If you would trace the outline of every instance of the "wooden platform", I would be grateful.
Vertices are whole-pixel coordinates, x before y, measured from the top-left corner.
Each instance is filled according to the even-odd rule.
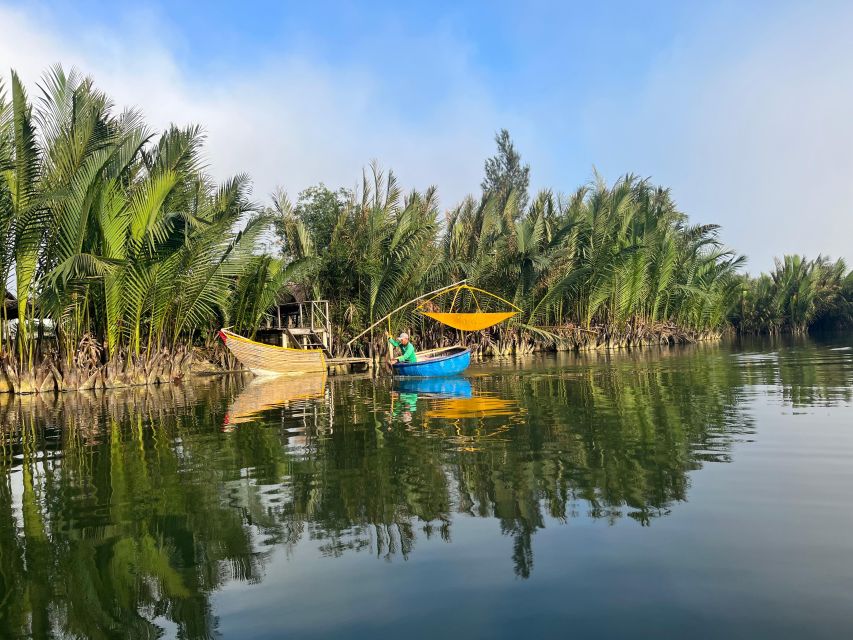
[[[338,375],[350,373],[363,372],[368,371],[371,367],[371,362],[370,358],[349,357],[347,358],[331,358],[326,360],[328,370],[330,375]]]

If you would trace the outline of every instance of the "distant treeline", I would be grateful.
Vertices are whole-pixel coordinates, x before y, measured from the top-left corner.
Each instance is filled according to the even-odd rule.
[[[806,332],[811,326],[838,327],[853,324],[853,274],[842,261],[785,256],[772,273],[754,278],[740,272],[745,260],[720,244],[717,225],[694,225],[677,209],[669,190],[628,174],[610,186],[599,177],[568,195],[543,190],[528,203],[528,167],[522,164],[506,130],[497,135],[498,154],[487,160],[482,193],[441,214],[437,205],[435,189],[401,195],[392,173],[385,174],[373,165],[357,191],[315,185],[300,193],[294,207],[281,192],[275,195],[273,215],[283,254],[287,260],[315,259],[302,284],[310,295],[333,298],[338,304],[336,322],[347,336],[417,294],[464,278],[513,302],[525,311],[514,327],[540,343],[549,339],[576,347],[687,341],[720,333],[730,327],[748,333]],[[511,334],[516,343],[523,340],[509,326],[486,336]],[[401,316],[396,323],[403,327],[419,322],[416,316]]]
[[[786,257],[772,275],[750,280],[739,273],[744,259],[721,245],[716,224],[692,225],[666,189],[629,174],[608,186],[600,176],[569,194],[547,190],[529,197],[529,171],[505,130],[497,134],[497,155],[487,160],[480,192],[445,212],[439,208],[436,187],[403,194],[392,172],[370,166],[357,190],[332,190],[321,184],[301,192],[294,205],[279,191],[269,207],[249,200],[249,178],[243,174],[216,185],[205,172],[202,153],[203,134],[198,126],[175,127],[155,136],[136,109],[119,111],[90,79],[57,66],[45,73],[33,100],[14,71],[0,89],[0,269],[8,290],[3,311],[2,367],[6,385],[19,390],[142,382],[181,375],[191,345],[212,345],[215,328],[228,324],[252,336],[272,304],[295,297],[331,299],[339,342],[420,293],[463,279],[506,298],[524,310],[513,323],[472,339],[519,348],[558,342],[574,347],[623,345],[701,339],[733,326],[749,331],[803,331],[816,322],[833,324],[850,321],[851,277],[843,263]],[[394,317],[391,328],[415,327],[427,343],[446,339],[414,315]]]
[[[821,256],[811,261],[803,256],[787,255],[782,260],[777,259],[775,269],[769,274],[762,274],[756,278],[742,276],[738,299],[731,311],[731,320],[738,330],[745,333],[778,333],[783,332],[804,333],[816,326],[825,329],[835,329],[853,326],[853,271],[849,271],[842,258],[834,262]]]

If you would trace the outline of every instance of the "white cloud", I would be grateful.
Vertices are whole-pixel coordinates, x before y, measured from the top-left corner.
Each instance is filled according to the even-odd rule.
[[[762,12],[758,19],[738,25],[704,24],[683,39],[655,67],[642,93],[633,100],[627,114],[623,105],[590,114],[591,137],[606,148],[623,148],[611,157],[607,171],[630,169],[655,176],[656,181],[674,187],[674,196],[695,221],[722,223],[724,240],[750,257],[749,270],[755,272],[772,269],[772,257],[785,253],[828,254],[853,263],[853,37],[853,4]],[[623,164],[613,167],[614,156]]]
[[[134,25],[116,33],[94,27],[63,29],[52,25],[51,15],[0,7],[0,74],[8,80],[8,68],[16,70],[34,94],[36,84],[48,66],[60,62],[67,68],[74,66],[89,75],[121,106],[139,106],[150,126],[161,132],[169,124],[199,123],[206,130],[210,173],[219,179],[241,171],[252,175],[256,199],[263,199],[279,184],[293,194],[320,181],[332,186],[356,186],[363,168],[374,158],[384,167],[394,169],[403,188],[423,188],[436,183],[443,205],[450,206],[480,184],[484,158],[492,152],[494,131],[503,125],[503,120],[465,63],[465,49],[448,40],[441,45],[442,56],[458,57],[453,85],[467,87],[466,91],[446,91],[447,87],[438,88],[426,113],[413,122],[387,103],[387,95],[394,90],[395,79],[358,68],[331,68],[300,55],[245,62],[243,68],[225,70],[217,77],[196,76],[181,69],[173,52],[161,42],[163,28],[151,17],[140,13]]]
[[[853,262],[853,128],[853,5],[841,3],[816,10],[807,7],[742,14],[737,4],[699,14],[651,66],[640,91],[624,88],[620,69],[612,70],[612,95],[591,95],[571,77],[549,76],[554,95],[510,97],[503,87],[487,83],[471,62],[472,45],[437,27],[425,34],[405,32],[392,46],[406,63],[391,66],[418,70],[407,76],[376,66],[328,65],[311,53],[227,62],[237,66],[201,73],[181,67],[188,45],[170,27],[144,11],[124,20],[120,29],[58,25],[48,10],[0,8],[0,75],[15,67],[32,88],[47,67],[57,62],[84,70],[121,105],[141,106],[150,125],[162,131],[170,122],[202,124],[208,134],[209,171],[219,179],[243,170],[254,178],[256,198],[263,199],[279,183],[292,194],[320,180],[331,186],[354,186],[370,159],[394,169],[405,189],[437,184],[443,205],[450,206],[481,183],[483,160],[493,152],[493,132],[509,127],[533,170],[534,185],[571,191],[583,167],[597,166],[610,177],[631,171],[671,187],[678,202],[694,221],[721,223],[725,242],[749,256],[752,272],[771,268],[773,255],[796,252],[842,256]],[[559,184],[542,184],[541,177],[559,179]]]

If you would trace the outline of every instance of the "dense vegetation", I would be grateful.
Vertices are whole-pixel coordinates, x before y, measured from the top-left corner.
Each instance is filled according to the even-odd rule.
[[[217,186],[204,174],[201,152],[203,136],[199,127],[172,128],[155,139],[136,110],[116,112],[106,95],[96,89],[90,80],[56,67],[44,77],[37,100],[30,101],[18,76],[11,74],[11,101],[0,85],[0,273],[17,295],[17,303],[4,306],[3,373],[15,390],[87,386],[103,382],[125,384],[179,375],[187,346],[229,317],[244,325],[256,323],[266,307],[257,307],[273,299],[296,266],[257,253],[259,237],[269,223],[248,200],[249,178],[241,174]],[[249,290],[253,304],[231,294]]]
[[[779,333],[785,331],[795,333],[804,333],[814,326],[830,329],[853,325],[853,271],[848,271],[844,261],[840,259],[834,262],[821,256],[813,260],[800,256],[787,255],[781,260],[777,259],[774,271],[756,278],[742,277],[739,299],[732,311],[732,320],[737,330],[747,333]]]
[[[523,351],[547,344],[570,348],[690,341],[718,335],[731,323],[745,331],[803,331],[813,322],[838,323],[850,318],[851,278],[842,263],[786,257],[773,275],[751,280],[737,273],[744,259],[721,245],[715,225],[691,225],[666,189],[629,174],[608,186],[600,176],[567,196],[550,190],[528,195],[529,171],[505,130],[497,135],[498,154],[486,161],[482,192],[443,213],[435,187],[403,194],[393,174],[371,165],[358,189],[334,191],[320,184],[302,192],[294,205],[279,191],[266,208],[249,201],[249,178],[243,174],[216,185],[205,172],[199,127],[172,128],[155,137],[136,110],[119,112],[91,80],[56,66],[45,75],[33,101],[14,72],[0,92],[0,271],[9,291],[3,311],[2,385],[20,391],[157,381],[185,374],[193,345],[213,345],[214,329],[227,323],[252,336],[276,299],[322,297],[332,300],[338,345],[412,296],[462,279],[507,298],[524,311],[513,323],[469,339],[489,351]],[[392,329],[415,329],[422,345],[456,339],[408,313],[393,318]],[[274,251],[265,246],[273,234],[281,243]]]
[[[676,208],[669,191],[633,176],[625,176],[610,187],[599,178],[566,197],[547,191],[540,192],[525,210],[520,204],[528,197],[518,189],[488,190],[479,198],[470,197],[441,217],[434,188],[402,196],[392,173],[385,174],[374,166],[364,179],[359,193],[333,192],[321,186],[303,193],[295,207],[278,205],[284,220],[279,227],[285,254],[296,259],[315,254],[318,266],[309,284],[314,294],[339,300],[337,321],[345,335],[365,326],[421,292],[464,279],[508,299],[524,310],[516,327],[525,332],[499,331],[501,339],[511,335],[515,350],[535,337],[569,342],[572,347],[593,344],[627,344],[684,338],[693,339],[718,331],[724,326],[736,285],[735,273],[744,260],[721,246],[715,225],[690,225],[685,215]],[[417,318],[402,316],[396,323],[409,327]],[[330,239],[316,244],[309,240],[315,236]]]

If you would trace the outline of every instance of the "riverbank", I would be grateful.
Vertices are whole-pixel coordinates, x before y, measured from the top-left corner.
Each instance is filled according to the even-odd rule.
[[[132,358],[117,358],[104,363],[100,362],[95,353],[81,351],[77,353],[70,364],[57,362],[49,353],[30,369],[26,371],[5,353],[0,360],[0,393],[27,394],[37,394],[119,388],[165,384],[196,376],[224,373],[234,369],[214,351],[208,351],[195,347],[180,347],[172,352],[164,350],[146,357]]]
[[[161,350],[149,356],[113,359],[105,363],[100,362],[102,346],[90,340],[70,362],[58,362],[53,354],[47,354],[30,370],[24,371],[9,354],[0,355],[0,393],[27,394],[44,394],[167,384],[191,378],[230,373],[241,370],[240,365],[218,344],[208,348],[181,346],[173,351]],[[605,326],[586,328],[571,324],[560,327],[512,328],[483,332],[463,337],[463,343],[471,349],[473,356],[482,358],[513,356],[552,351],[565,352],[600,351],[672,346],[720,340],[724,331],[696,331],[669,324],[646,325],[638,323],[618,330]],[[459,336],[454,332],[448,335],[442,333],[425,335],[417,344],[420,351],[459,343]],[[385,357],[385,342],[375,341],[373,368],[382,365]]]

